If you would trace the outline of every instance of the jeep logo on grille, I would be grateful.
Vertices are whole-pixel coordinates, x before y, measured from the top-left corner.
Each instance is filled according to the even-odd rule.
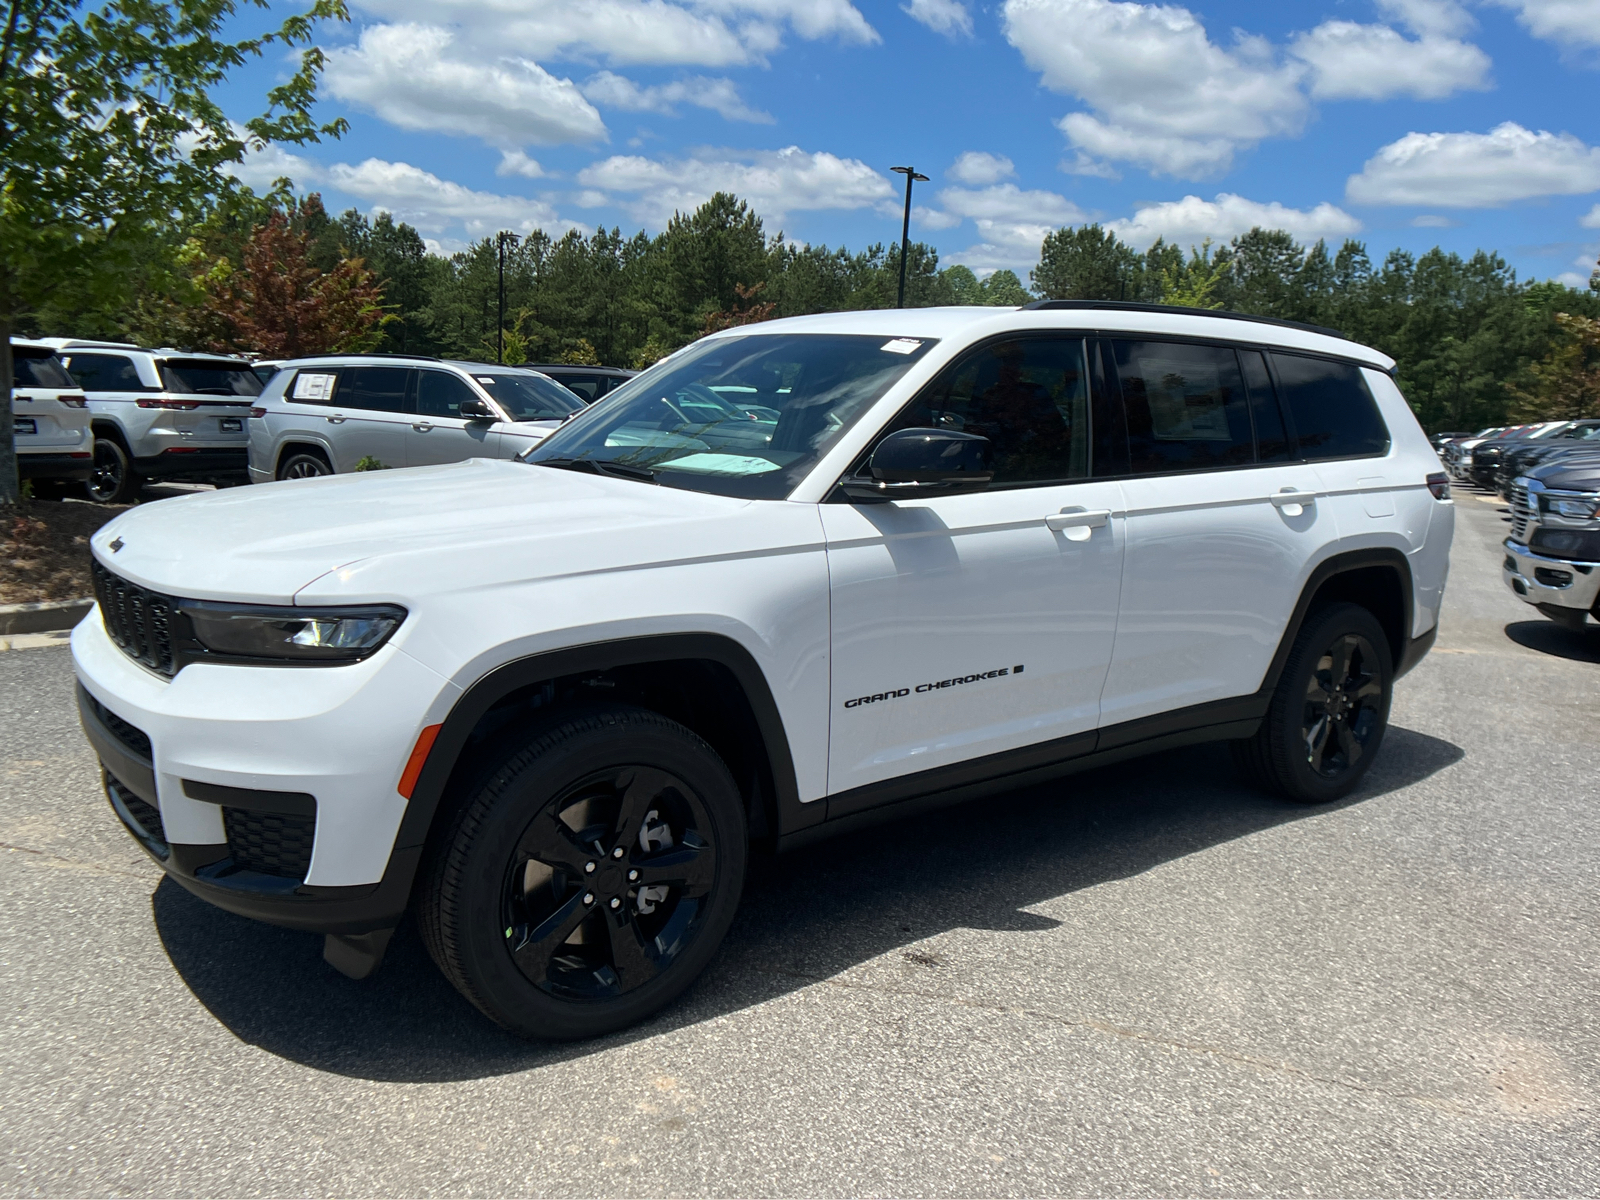
[[[124,541],[119,536],[109,543],[108,547],[114,554],[124,547]]]

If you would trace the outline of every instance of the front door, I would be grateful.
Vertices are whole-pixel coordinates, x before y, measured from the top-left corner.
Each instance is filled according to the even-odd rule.
[[[460,417],[460,406],[464,401],[481,399],[471,386],[453,373],[425,368],[419,370],[415,409],[407,435],[407,466],[419,466],[458,462],[477,457],[499,457],[502,438],[495,423],[486,420],[470,421]]]
[[[1085,744],[1067,743],[1041,752],[1066,757],[1092,741],[1116,623],[1124,540],[1119,484],[1089,480],[1088,393],[1081,337],[1019,336],[981,347],[952,366],[890,426],[956,428],[991,439],[996,477],[983,493],[875,504],[828,503],[821,506],[828,547],[832,617],[832,661],[829,792],[835,795],[892,778],[1083,734]]]

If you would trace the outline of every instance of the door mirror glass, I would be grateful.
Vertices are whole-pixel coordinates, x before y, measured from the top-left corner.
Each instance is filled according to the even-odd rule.
[[[989,438],[953,430],[930,428],[912,428],[895,431],[884,438],[874,450],[868,463],[869,480],[857,477],[844,481],[845,491],[854,498],[883,500],[918,495],[942,495],[984,490],[993,478],[993,448]]]

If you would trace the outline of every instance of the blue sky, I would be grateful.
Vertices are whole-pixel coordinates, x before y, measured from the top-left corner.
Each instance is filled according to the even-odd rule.
[[[1046,229],[1098,219],[1141,248],[1159,235],[1185,246],[1264,224],[1288,229],[1304,240],[1362,238],[1376,260],[1392,248],[1499,249],[1524,276],[1585,283],[1600,247],[1600,0],[1195,0],[1189,6],[1058,0],[352,0],[353,21],[318,38],[330,55],[321,109],[351,122],[342,141],[255,154],[240,173],[254,184],[285,173],[338,208],[385,209],[417,226],[441,253],[499,229],[659,228],[675,209],[690,209],[718,189],[739,193],[790,239],[856,248],[899,237],[900,178],[887,168],[910,163],[932,179],[917,189],[913,234],[981,273],[1007,266],[1026,278]],[[245,117],[284,64],[270,62],[233,80],[224,98],[234,117]]]

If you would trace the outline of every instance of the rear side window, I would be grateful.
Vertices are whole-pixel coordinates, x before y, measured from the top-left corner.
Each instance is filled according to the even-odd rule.
[[[382,367],[349,367],[341,369],[338,390],[339,407],[375,411],[402,412],[406,411],[406,398],[412,370],[404,368]]]
[[[216,396],[254,397],[259,395],[263,386],[262,381],[252,368],[246,365],[232,365],[206,362],[167,360],[160,364],[161,374],[167,390],[171,393]]]
[[[995,488],[1082,478],[1088,474],[1089,435],[1087,378],[1082,338],[1031,337],[990,344],[960,362],[913,402],[894,424],[896,428],[925,427],[953,429],[986,437],[992,444]]]
[[[1266,365],[1264,353],[1252,350],[1239,350],[1239,358],[1249,396],[1257,446],[1257,461],[1263,463],[1290,461],[1293,457],[1293,449],[1288,438],[1284,421]]]
[[[1389,450],[1390,438],[1374,399],[1356,367],[1351,364],[1274,351],[1271,355],[1282,398],[1293,425],[1301,459],[1314,460],[1383,456]]]
[[[1151,341],[1114,340],[1111,344],[1125,410],[1130,471],[1134,474],[1158,474],[1247,465],[1255,461],[1249,402],[1233,348]]]
[[[13,346],[14,379],[13,386],[20,388],[57,388],[76,389],[77,385],[54,354]]]
[[[131,359],[117,355],[73,353],[62,358],[69,372],[86,391],[142,391],[146,390]]]

